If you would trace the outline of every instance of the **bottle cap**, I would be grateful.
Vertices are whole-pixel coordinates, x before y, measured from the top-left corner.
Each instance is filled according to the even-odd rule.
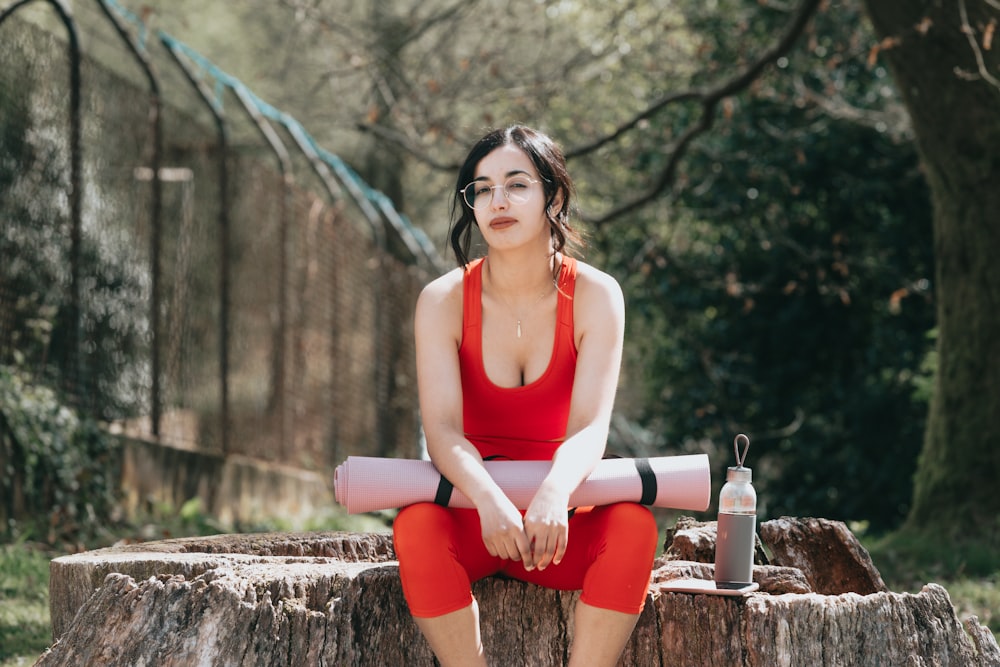
[[[727,482],[746,482],[748,483],[752,481],[752,469],[742,466],[738,466],[736,467],[728,467],[726,478]]]

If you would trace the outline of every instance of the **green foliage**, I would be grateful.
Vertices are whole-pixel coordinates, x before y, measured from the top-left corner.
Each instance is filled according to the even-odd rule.
[[[923,531],[905,527],[894,532],[865,539],[866,546],[885,577],[899,582],[908,588],[919,584],[920,580],[931,581],[968,576],[980,578],[1000,575],[1000,553],[995,544],[976,535],[968,535],[952,540],[943,540],[932,531]]]
[[[14,368],[0,365],[0,510],[6,523],[2,530],[8,537],[31,532],[51,543],[76,536],[95,522],[107,520],[116,504],[117,442],[93,420],[79,415],[60,401],[56,393],[48,387],[36,384]]]
[[[626,283],[632,330],[643,332],[637,343],[646,374],[645,422],[673,445],[704,442],[730,443],[738,431],[752,436],[751,457],[763,513],[868,521],[876,531],[895,526],[905,517],[926,414],[927,333],[934,325],[931,211],[915,148],[882,124],[894,95],[883,71],[847,57],[831,59],[864,38],[831,27],[809,41],[809,51],[783,66],[797,71],[766,76],[752,95],[737,97],[687,157],[671,218],[648,216],[641,231],[617,229],[606,245],[609,255],[627,260]],[[709,40],[715,59],[753,59],[743,53],[756,35],[750,30],[739,40]],[[814,101],[821,95],[837,96],[846,108],[865,109],[872,122],[837,117]],[[636,164],[663,162],[657,144],[635,153]],[[663,120],[665,134],[674,135],[689,120],[683,111]],[[720,447],[718,473],[733,462],[730,448]],[[711,22],[705,36],[728,34]],[[773,26],[759,32],[759,37],[773,39]],[[716,11],[704,20],[722,20]]]
[[[54,224],[41,224],[44,219],[55,220],[65,216],[66,211],[59,145],[40,136],[30,138],[32,79],[29,72],[14,70],[8,76],[12,79],[0,80],[0,104],[6,111],[0,118],[0,190],[5,194],[0,201],[0,279],[0,320],[4,325],[0,332],[0,363],[11,363],[16,358],[38,360],[43,364],[51,362],[48,345],[58,316],[60,285],[66,283],[65,262],[69,236]]]
[[[929,209],[912,149],[888,144],[875,132],[846,123],[832,123],[790,143],[787,138],[797,129],[793,123],[781,126],[773,108],[726,138],[734,143],[720,148],[713,185],[702,194],[684,193],[688,212],[696,217],[645,258],[641,271],[646,278],[634,288],[633,306],[645,323],[663,334],[648,339],[669,343],[650,346],[651,412],[673,438],[706,438],[725,441],[745,429],[754,440],[754,457],[767,473],[761,480],[771,514],[818,515],[841,519],[867,519],[881,529],[895,524],[905,516],[927,405],[915,397],[913,382],[928,351],[926,332],[933,324],[934,311],[927,294],[932,273]],[[781,155],[797,152],[800,160],[789,165]],[[857,147],[875,145],[874,155]]]
[[[934,378],[937,371],[937,328],[928,332],[927,336],[929,347],[924,358],[919,367],[917,375],[913,377],[914,400],[923,404],[929,404],[934,392]]]

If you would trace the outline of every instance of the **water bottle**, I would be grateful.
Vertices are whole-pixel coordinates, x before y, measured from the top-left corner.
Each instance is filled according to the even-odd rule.
[[[740,434],[735,437],[734,446],[736,452],[737,466],[728,468],[725,483],[720,493],[715,560],[715,582],[718,589],[738,589],[752,584],[753,563],[755,547],[756,493],[752,485],[752,469],[743,466],[750,442],[745,434]]]

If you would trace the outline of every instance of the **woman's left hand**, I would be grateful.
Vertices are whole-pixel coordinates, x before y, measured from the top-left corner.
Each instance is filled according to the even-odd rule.
[[[531,549],[532,561],[524,563],[526,569],[537,568],[542,571],[550,564],[558,565],[564,556],[568,542],[568,494],[544,485],[537,492],[524,516],[524,529]]]

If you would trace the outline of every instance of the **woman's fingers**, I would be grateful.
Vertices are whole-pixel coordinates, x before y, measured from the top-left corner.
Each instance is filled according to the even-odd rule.
[[[522,561],[526,568],[530,569],[532,559],[527,539],[523,532],[519,534],[505,537],[504,539],[498,540],[495,555],[505,559],[516,561]]]
[[[480,520],[482,525],[484,545],[491,556],[513,561],[521,561],[524,568],[529,571],[537,568],[541,570],[553,564],[559,564],[566,553],[568,541],[568,516],[562,502],[548,503],[540,501],[533,504],[522,519],[516,509],[500,507],[491,512],[484,508],[480,510]]]
[[[516,523],[509,521],[501,520],[495,523],[484,521],[483,530],[483,540],[489,555],[509,560],[522,561],[529,570],[533,565],[531,556],[530,543],[520,520],[520,516],[518,514]]]
[[[522,530],[516,543],[517,557],[512,560],[520,560],[526,570],[532,570],[536,565],[531,551],[530,542],[526,534]]]
[[[552,564],[558,565],[562,560],[565,555],[568,545],[568,530],[557,544],[557,546],[553,557]]]
[[[560,491],[558,487],[542,485],[532,500],[524,518],[525,533],[533,549],[533,560],[539,569],[543,569],[554,563],[558,564],[565,553],[568,536],[568,518],[567,507],[569,498],[567,494]]]
[[[534,523],[526,526],[526,532],[531,542],[533,564],[542,571],[551,564],[558,564],[565,554],[568,538],[568,526],[563,522],[555,521],[538,524]]]

